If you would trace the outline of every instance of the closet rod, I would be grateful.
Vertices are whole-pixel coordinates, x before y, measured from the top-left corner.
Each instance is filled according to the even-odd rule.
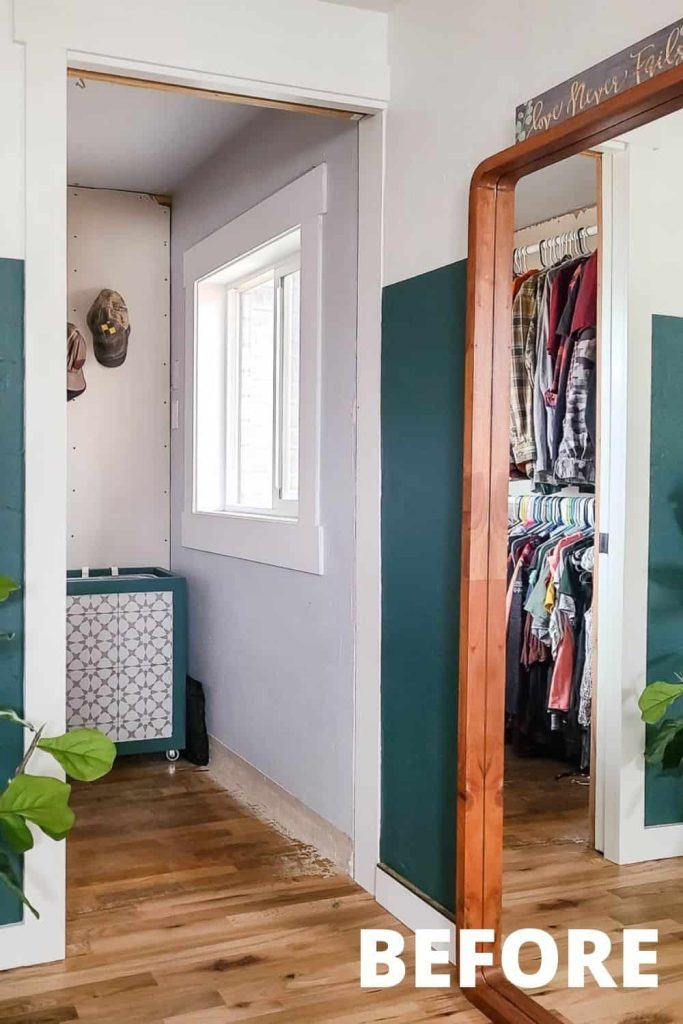
[[[515,252],[523,252],[527,255],[540,254],[541,244],[547,247],[556,244],[561,244],[571,240],[579,240],[579,233],[584,237],[592,237],[598,235],[598,227],[594,225],[586,228],[582,228],[572,231],[566,232],[556,236],[551,236],[539,242],[524,246],[516,247]]]

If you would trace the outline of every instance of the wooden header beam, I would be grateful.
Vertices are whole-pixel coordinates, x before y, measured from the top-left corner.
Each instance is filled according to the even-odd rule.
[[[365,115],[352,111],[270,99],[176,84],[153,80],[69,67],[66,72],[69,78],[98,81],[116,85],[149,89],[187,95],[197,98],[297,113],[303,113],[332,118],[351,120],[360,120]]]

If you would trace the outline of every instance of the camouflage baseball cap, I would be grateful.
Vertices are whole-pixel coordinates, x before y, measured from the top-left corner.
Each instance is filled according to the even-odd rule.
[[[125,361],[127,353],[130,325],[128,310],[125,301],[118,292],[104,288],[95,299],[87,315],[87,323],[93,338],[93,349],[98,362],[107,367],[118,367]]]
[[[83,369],[86,360],[87,350],[85,339],[75,325],[69,322],[66,329],[67,341],[67,401],[73,400],[86,390],[86,384]]]

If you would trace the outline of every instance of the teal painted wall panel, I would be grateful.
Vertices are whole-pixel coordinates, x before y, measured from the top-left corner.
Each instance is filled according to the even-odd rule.
[[[683,318],[654,315],[652,326],[651,444],[648,592],[647,676],[649,682],[659,680],[676,681],[676,673],[683,673],[683,419],[681,415],[681,396],[683,392]],[[646,770],[645,805],[646,825],[658,825],[683,822],[683,772],[663,772],[651,765]]]
[[[7,574],[22,582],[24,569],[24,266],[22,261],[0,259],[0,574]],[[23,598],[19,593],[0,605],[0,633],[14,633],[14,639],[0,644],[0,706],[9,706],[21,712],[23,708]],[[22,756],[23,738],[20,730],[5,723],[0,723],[0,789],[4,787]],[[16,923],[22,919],[21,904],[0,885],[0,924]]]
[[[466,294],[466,260],[385,288],[383,299],[382,358],[382,798],[381,861],[449,911],[454,905],[456,746],[460,547],[464,378],[464,337]]]

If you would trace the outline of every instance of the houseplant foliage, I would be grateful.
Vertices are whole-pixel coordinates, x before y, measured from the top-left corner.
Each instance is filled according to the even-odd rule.
[[[76,729],[61,735],[50,737],[44,735],[44,726],[37,728],[19,716],[13,709],[0,707],[0,720],[29,732],[31,737],[25,753],[12,778],[0,792],[0,835],[4,841],[5,849],[0,846],[0,883],[6,886],[38,917],[38,913],[25,896],[20,879],[7,852],[7,848],[17,854],[23,854],[34,846],[33,828],[37,828],[55,841],[64,839],[72,827],[75,819],[69,803],[71,786],[59,779],[30,773],[27,769],[36,751],[41,750],[51,755],[70,778],[87,782],[96,780],[110,771],[116,755],[115,744],[97,729]],[[0,603],[20,588],[9,577],[0,576]],[[11,634],[0,634],[0,640],[11,640]]]
[[[648,724],[658,727],[648,731],[646,743],[646,759],[649,763],[658,765],[665,769],[675,769],[680,767],[683,762],[683,719],[665,719],[666,712],[683,696],[683,681],[675,683],[659,681],[648,685],[639,698],[639,705],[642,719]]]

